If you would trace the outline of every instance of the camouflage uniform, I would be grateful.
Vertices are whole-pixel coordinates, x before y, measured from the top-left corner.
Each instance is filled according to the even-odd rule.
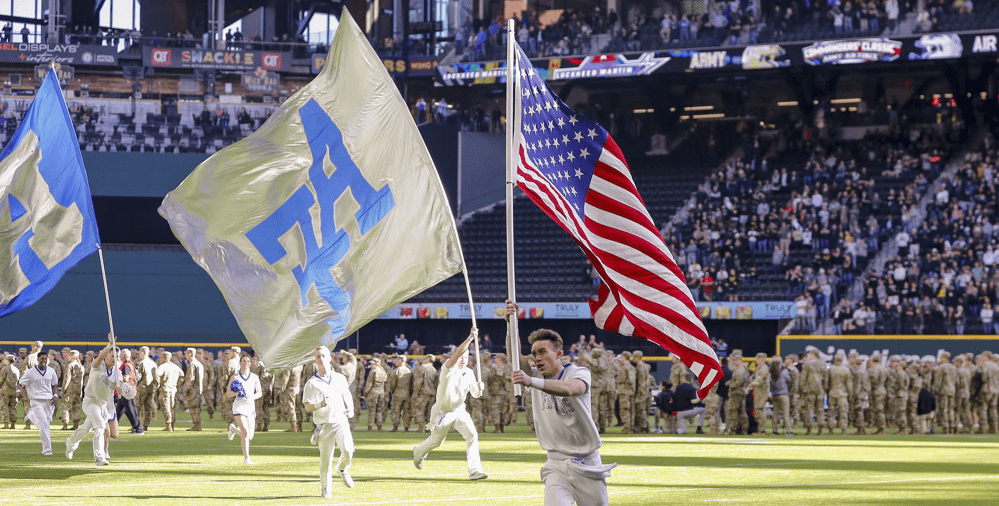
[[[765,425],[766,425],[765,407],[770,397],[770,386],[771,378],[769,368],[766,361],[767,357],[766,353],[758,353],[756,356],[756,367],[749,386],[753,389],[753,402],[754,416],[758,425],[757,433],[754,435],[761,435],[766,433]],[[777,427],[774,425],[773,431],[777,432]]]
[[[862,435],[866,434],[866,427],[864,411],[864,406],[865,402],[869,402],[871,388],[869,374],[863,364],[863,359],[859,356],[855,356],[851,360],[852,388],[850,399],[850,417],[853,425],[856,429],[856,434]]]
[[[907,411],[909,430],[912,434],[921,434],[922,430],[919,423],[918,412],[918,398],[920,390],[923,388],[923,378],[919,371],[921,364],[918,360],[908,365],[906,370],[909,380]]]
[[[426,425],[429,420],[430,408],[435,398],[436,392],[438,372],[433,365],[434,355],[428,355],[414,373],[413,384],[413,399],[412,403],[415,420],[420,433],[426,432]]]
[[[240,351],[234,348],[230,351],[228,360],[223,360],[222,367],[220,368],[221,376],[219,383],[220,392],[221,396],[220,400],[221,408],[219,409],[222,421],[226,423],[234,423],[234,419],[232,411],[232,407],[235,397],[230,397],[224,394],[229,390],[229,384],[232,377],[238,373],[239,369]]]
[[[625,350],[616,360],[617,371],[616,378],[616,390],[618,402],[618,412],[619,418],[623,426],[621,433],[626,434],[633,433],[633,423],[634,419],[633,406],[634,393],[636,389],[636,376],[634,366],[630,364],[631,353]]]
[[[188,350],[190,357],[187,370],[185,377],[185,388],[187,408],[191,416],[193,426],[188,430],[201,431],[201,419],[200,417],[205,378],[204,371],[204,367],[200,361],[194,356],[193,349]]]
[[[827,425],[831,435],[837,420],[842,433],[845,434],[849,419],[849,394],[853,389],[853,377],[851,371],[843,363],[846,357],[842,354],[837,354],[834,359],[834,365],[829,368],[827,378],[828,410],[827,414],[828,420]]]
[[[719,413],[724,400],[717,394],[718,382],[716,382],[709,391],[704,401],[706,422],[710,430],[708,435],[717,435],[719,431],[720,419]],[[667,423],[667,429],[669,429],[669,423]],[[667,431],[671,433],[674,431]]]
[[[802,419],[800,411],[801,394],[800,389],[800,370],[793,364],[793,359],[790,364],[785,363],[785,370],[787,370],[791,378],[788,388],[788,399],[791,421],[791,426],[786,429],[791,432],[795,420],[799,421]]]
[[[62,417],[65,427],[71,422],[73,423],[72,430],[75,430],[79,425],[83,391],[83,367],[79,362],[77,353],[75,358],[69,361],[64,368],[64,373],[62,388],[62,396],[63,410]]]
[[[635,351],[633,355],[638,361],[635,366],[636,370],[636,391],[634,403],[634,407],[635,419],[634,424],[639,433],[649,433],[649,413],[651,406],[651,392],[655,385],[655,381],[650,372],[651,368],[650,365],[642,360],[643,355],[641,351]]]
[[[481,395],[478,399],[469,394],[466,399],[467,409],[472,418],[478,432],[485,432],[486,424],[491,421],[491,398],[489,386],[493,379],[493,371],[490,352],[482,352],[480,367],[471,367],[478,380],[486,386],[483,390]],[[441,361],[447,361],[443,356]],[[470,358],[469,364],[473,364]]]
[[[511,373],[510,369],[504,361],[497,356],[496,361],[491,368],[492,370],[486,382],[488,393],[484,395],[488,404],[489,415],[488,419],[494,426],[493,432],[504,432],[504,426],[508,424],[508,407],[507,392],[508,394],[507,381]]]
[[[999,399],[999,366],[996,362],[996,356],[991,353],[983,353],[984,359],[980,367],[982,374],[982,408],[979,420],[980,428],[984,427],[986,418],[988,420],[989,432],[993,434],[999,433],[999,406],[997,406],[997,399]]]
[[[270,416],[270,408],[272,401],[272,388],[274,377],[272,373],[263,366],[258,360],[254,359],[255,364],[251,369],[259,378],[262,396],[255,400],[256,422],[255,429],[260,432],[267,432],[269,428]]]
[[[400,425],[403,425],[404,431],[408,431],[413,418],[412,409],[410,404],[413,379],[412,369],[407,365],[405,357],[400,357],[401,363],[394,369],[389,377],[388,384],[388,390],[392,393],[391,402],[391,408],[393,428],[393,432],[397,432]]]
[[[285,391],[288,387],[290,370],[286,369],[277,372],[274,376],[273,387],[272,387],[276,412],[276,421],[280,422],[284,422],[288,421],[285,403],[281,401],[285,395]]]
[[[810,435],[812,431],[813,419],[818,428],[818,434],[822,435],[822,429],[826,426],[824,409],[823,405],[827,373],[826,365],[818,357],[818,353],[812,353],[804,363],[800,376],[800,384],[802,403],[803,408],[801,414],[806,430],[805,435]]]
[[[210,420],[214,420],[214,414],[216,410],[217,402],[215,394],[217,389],[216,386],[218,382],[217,377],[218,370],[210,353],[205,353],[202,349],[197,352],[204,360],[200,359],[204,368],[204,386],[203,399],[206,411],[209,414]]]
[[[949,361],[951,355],[947,352],[943,352],[940,357],[940,364],[935,368],[933,379],[933,387],[938,413],[937,420],[944,434],[955,434],[957,423],[954,409],[958,378],[958,369]]]
[[[598,408],[601,412],[600,418],[604,421],[604,428],[612,424],[614,409],[614,405],[616,401],[616,368],[612,361],[612,354],[605,350],[602,355],[598,356],[597,360],[601,367],[602,373],[592,381],[602,383],[602,392],[598,404]],[[528,394],[528,398],[532,397]]]
[[[19,370],[12,365],[12,356],[1,357],[4,363],[0,363],[0,420],[4,425],[4,429],[11,429],[15,428],[16,421],[16,408],[17,404],[16,389],[17,382],[20,376]]]
[[[603,415],[605,415],[599,404],[601,398],[604,394],[603,382],[600,378],[603,373],[604,362],[600,360],[604,353],[602,349],[595,348],[590,352],[584,354],[585,367],[590,370],[592,383],[591,388],[591,414],[594,421],[601,433],[605,430],[607,422]],[[524,395],[525,405],[530,395]],[[530,417],[530,409],[526,412]]]
[[[899,435],[903,435],[908,434],[907,412],[910,380],[908,375],[904,372],[904,366],[900,359],[896,356],[891,356],[890,361],[891,369],[888,382],[888,390],[891,397],[890,401],[892,418],[899,429]]]
[[[381,359],[372,357],[370,369],[365,386],[364,395],[367,403],[368,413],[368,431],[373,430],[373,427],[377,427],[378,431],[382,431],[382,427],[384,419],[386,402],[385,397],[385,387],[388,377],[386,372],[381,366]]]
[[[359,420],[361,409],[360,399],[364,390],[366,377],[365,376],[365,364],[355,358],[354,362],[355,372],[355,381],[353,389],[351,391],[354,402],[354,416],[351,420],[351,427],[353,428]],[[356,355],[356,350],[349,350],[349,353]]]
[[[288,379],[287,387],[284,389],[282,398],[280,400],[284,405],[286,414],[291,426],[286,432],[301,432],[299,403],[301,402],[299,398],[301,393],[303,365],[299,365],[290,369]]]
[[[156,412],[156,405],[155,401],[158,385],[156,372],[157,368],[155,362],[148,356],[148,350],[144,353],[140,349],[140,356],[145,357],[136,362],[136,376],[137,380],[136,385],[137,393],[135,398],[137,411],[142,424],[143,430],[147,430],[150,423]],[[81,366],[81,381],[83,371]]]
[[[867,372],[870,388],[870,394],[869,407],[871,414],[871,420],[877,430],[874,435],[884,435],[886,427],[886,416],[888,393],[887,385],[888,385],[889,372],[881,363],[882,360],[880,354],[876,354],[871,357],[871,365]]]
[[[965,358],[961,355],[954,357],[954,362],[957,372],[957,377],[955,385],[955,403],[954,415],[955,426],[960,423],[961,427],[959,432],[966,434],[971,432],[972,422],[970,399],[970,387],[973,368],[968,367]]]
[[[750,375],[746,366],[742,359],[742,354],[736,350],[730,356],[728,364],[733,373],[732,377],[729,383],[729,396],[725,404],[727,430],[728,434],[746,434],[748,430],[748,417],[745,406],[746,394],[745,390],[750,382]]]
[[[183,373],[179,366],[170,361],[171,355],[169,352],[164,352],[164,362],[157,367],[157,382],[160,387],[160,406],[164,413],[164,420],[167,426],[166,431],[173,431],[174,413],[178,384]]]

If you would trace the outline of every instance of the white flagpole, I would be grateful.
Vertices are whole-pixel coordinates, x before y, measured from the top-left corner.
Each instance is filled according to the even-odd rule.
[[[516,304],[513,224],[514,212],[513,188],[516,183],[516,156],[517,150],[515,133],[520,127],[519,115],[515,104],[519,87],[519,72],[516,51],[516,32],[514,19],[509,19],[507,30],[508,40],[507,63],[506,111],[506,162],[507,166],[506,195],[506,231],[508,299]],[[515,312],[507,320],[507,349],[512,370],[519,370],[521,356],[517,317]],[[514,395],[521,395],[521,388],[519,384],[514,384]]]
[[[118,357],[113,348],[116,346],[116,335],[114,331],[113,321],[110,302],[106,271],[102,248],[101,248],[100,244],[97,244],[101,268],[104,291],[108,315],[110,331],[112,338],[112,348],[111,352],[115,355],[115,366],[117,369]]]

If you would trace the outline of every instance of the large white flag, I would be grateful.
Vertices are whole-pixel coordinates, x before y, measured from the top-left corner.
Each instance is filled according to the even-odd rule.
[[[437,172],[408,109],[383,64],[345,9],[323,72],[286,101],[258,131],[210,157],[165,198],[159,210],[190,254],[215,280],[246,337],[268,367],[286,367],[305,361],[319,344],[331,345],[398,303],[457,273],[463,264],[455,225]]]

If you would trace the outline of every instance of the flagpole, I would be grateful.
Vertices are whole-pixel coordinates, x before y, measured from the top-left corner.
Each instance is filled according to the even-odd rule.
[[[97,247],[101,268],[104,291],[108,315],[111,338],[112,349],[111,351],[114,355],[114,349],[116,341],[116,336],[114,329],[109,294],[103,251],[99,243],[98,242]],[[117,369],[118,359],[117,354],[115,354],[115,363]]]
[[[507,28],[508,46],[507,51],[506,122],[506,197],[506,227],[508,300],[516,304],[513,222],[514,214],[513,188],[516,183],[516,157],[515,132],[521,127],[515,104],[518,79],[518,68],[515,49],[516,41],[515,22],[510,18]],[[507,346],[511,370],[519,370],[521,357],[517,317],[517,311],[507,319]],[[514,395],[521,395],[521,386],[514,383]]]

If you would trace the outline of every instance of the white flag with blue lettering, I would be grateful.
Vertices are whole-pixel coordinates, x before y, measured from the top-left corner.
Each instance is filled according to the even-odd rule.
[[[460,271],[463,263],[456,228],[437,172],[407,107],[381,61],[345,9],[323,72],[287,100],[258,131],[210,157],[165,198],[159,210],[190,254],[215,280],[247,339],[268,367],[288,367],[308,359],[319,344],[331,345],[395,305]]]

